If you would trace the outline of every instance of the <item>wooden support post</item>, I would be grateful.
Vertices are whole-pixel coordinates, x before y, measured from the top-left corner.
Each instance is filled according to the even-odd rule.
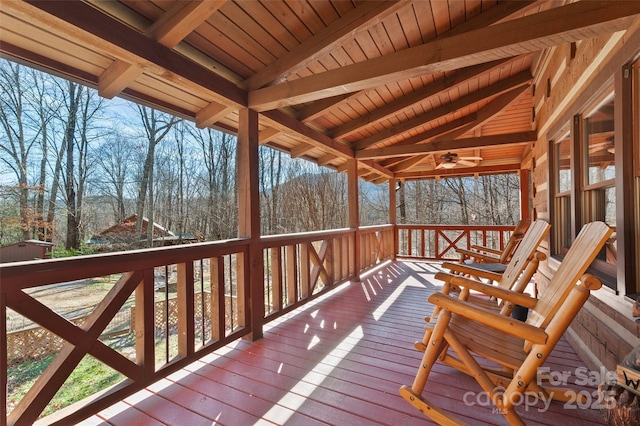
[[[360,261],[361,257],[360,252],[360,235],[359,228],[360,224],[359,217],[359,205],[358,182],[358,161],[354,159],[347,160],[348,190],[348,227],[355,230],[354,242],[351,248],[353,251],[353,258],[354,281],[359,282],[361,269]]]
[[[237,263],[243,264],[244,281],[238,285],[238,319],[241,325],[246,325],[243,321],[249,320],[251,329],[250,338],[257,340],[263,336],[262,328],[264,321],[264,264],[260,242],[259,176],[258,171],[259,164],[258,147],[258,112],[246,108],[239,111],[239,126],[237,150],[238,190],[238,237],[243,238],[250,238],[250,244],[246,257]],[[248,312],[245,308],[248,301]]]
[[[397,223],[397,211],[396,204],[397,206],[396,190],[397,182],[395,178],[391,178],[388,183],[389,187],[389,223],[393,225],[392,232],[393,246],[392,260],[396,261],[396,256],[398,252],[399,244],[396,225]]]
[[[520,169],[519,173],[520,189],[520,211],[521,209],[520,218],[525,219],[530,218],[530,194],[529,187],[530,189],[529,181],[530,171],[526,169]]]

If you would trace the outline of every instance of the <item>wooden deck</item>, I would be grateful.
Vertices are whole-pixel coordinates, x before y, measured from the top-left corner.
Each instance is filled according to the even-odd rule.
[[[362,283],[350,283],[280,319],[265,330],[264,338],[256,342],[240,341],[211,354],[86,420],[83,424],[142,425],[206,425],[214,424],[237,425],[262,424],[407,425],[432,424],[429,420],[398,395],[398,387],[411,384],[421,356],[411,344],[422,336],[422,318],[432,310],[426,300],[430,293],[439,290],[433,276],[438,264],[422,262],[394,262],[363,278]],[[431,388],[427,396],[431,401],[455,413],[471,424],[507,424],[502,416],[494,412],[493,407],[477,397],[481,390],[473,380],[446,366],[438,365],[431,376]],[[555,402],[546,409],[541,405],[518,409],[527,423],[539,425],[577,424],[604,424],[601,414],[595,409],[578,409]],[[565,341],[561,341],[547,365],[554,371],[573,371],[584,364]],[[595,388],[585,388],[590,395],[597,395]],[[467,403],[462,399],[467,391]]]

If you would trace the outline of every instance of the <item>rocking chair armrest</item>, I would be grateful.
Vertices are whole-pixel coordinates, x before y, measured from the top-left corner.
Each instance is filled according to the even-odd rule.
[[[449,281],[451,277],[456,276],[454,273],[462,274],[466,274],[474,276],[479,278],[483,278],[488,279],[492,281],[498,281],[502,278],[502,274],[485,270],[462,264],[445,262],[442,265],[443,268],[449,269],[452,273],[440,272],[435,275],[435,278],[442,281]]]
[[[487,263],[498,263],[500,260],[500,258],[493,255],[474,251],[470,250],[460,249],[456,249],[456,252],[465,257],[477,259],[481,260]]]
[[[454,276],[451,280],[452,285],[477,291],[489,296],[504,300],[508,302],[528,308],[533,308],[539,300],[526,294],[498,287],[475,280],[459,276]]]
[[[530,342],[540,344],[546,343],[548,336],[544,330],[513,318],[495,313],[487,309],[442,293],[434,293],[429,297],[428,301],[434,305],[458,315],[480,323],[486,326],[506,333]]]
[[[500,250],[485,246],[476,245],[472,245],[471,248],[472,251],[480,251],[489,253],[495,255],[499,257],[502,253],[502,251]]]

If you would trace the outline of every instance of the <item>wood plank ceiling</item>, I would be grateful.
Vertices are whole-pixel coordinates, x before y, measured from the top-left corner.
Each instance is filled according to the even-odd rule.
[[[640,11],[640,2],[451,0],[335,1],[290,0],[242,1],[211,0],[195,1],[154,0],[86,1],[1,1],[0,6],[0,54],[98,88],[102,97],[120,96],[150,105],[195,121],[199,127],[211,126],[234,133],[238,130],[238,110],[247,107],[260,111],[260,143],[342,171],[349,159],[358,158],[360,177],[378,183],[394,178],[407,179],[528,169],[531,146],[536,137],[532,81],[547,49],[626,29]],[[471,159],[445,169],[441,156],[449,152]]]

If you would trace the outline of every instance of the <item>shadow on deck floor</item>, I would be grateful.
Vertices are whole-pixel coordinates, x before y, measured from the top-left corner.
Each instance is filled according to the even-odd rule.
[[[349,283],[266,326],[263,339],[254,342],[242,340],[225,347],[89,418],[82,424],[143,425],[249,425],[253,424],[304,425],[420,425],[432,423],[403,399],[397,391],[402,384],[411,385],[422,355],[413,348],[413,341],[423,338],[423,317],[430,315],[432,308],[427,301],[428,296],[440,288],[432,276],[439,270],[437,263],[396,261],[388,264],[363,277],[361,283]],[[474,380],[445,365],[436,365],[424,392],[433,403],[474,425],[508,424],[482,396],[481,389]],[[605,424],[598,410],[553,402],[547,408],[540,404],[518,410],[528,425],[583,425]],[[553,371],[572,371],[585,365],[563,338],[546,365]],[[596,387],[583,388],[596,404]]]

